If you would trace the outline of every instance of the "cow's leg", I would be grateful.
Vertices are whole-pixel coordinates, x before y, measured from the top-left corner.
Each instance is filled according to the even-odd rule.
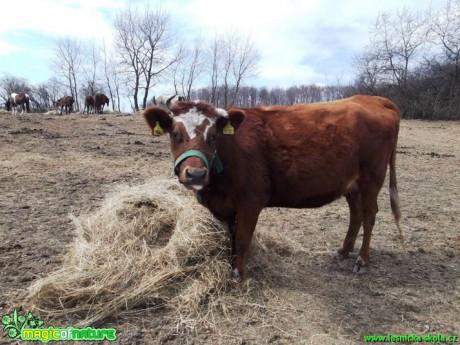
[[[346,199],[349,207],[350,214],[350,218],[349,227],[341,249],[338,250],[338,256],[341,261],[349,256],[347,255],[354,250],[355,242],[363,221],[362,205],[361,196],[358,185],[355,181],[346,195]]]
[[[378,211],[377,197],[384,180],[384,174],[382,177],[378,177],[374,174],[366,176],[361,176],[360,186],[362,203],[363,219],[363,239],[361,248],[353,272],[359,274],[367,273],[367,267],[369,266],[370,258],[370,244],[372,232],[375,222],[376,215]],[[385,173],[385,170],[382,171]]]
[[[236,232],[234,238],[234,246],[235,260],[232,271],[232,278],[234,282],[239,282],[245,278],[245,267],[247,255],[249,250],[253,235],[261,209],[255,209],[251,206],[245,205],[246,207],[238,209]]]
[[[228,222],[228,227],[231,243],[231,255],[234,257],[236,255],[235,250],[235,237],[237,226],[237,216],[233,216]]]

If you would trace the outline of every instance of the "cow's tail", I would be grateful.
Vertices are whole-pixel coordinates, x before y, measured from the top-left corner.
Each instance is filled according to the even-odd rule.
[[[29,95],[26,95],[26,110],[28,114],[30,111],[30,100]]]
[[[390,167],[390,177],[389,188],[391,208],[395,221],[397,227],[399,231],[399,238],[402,246],[405,251],[404,237],[403,232],[401,228],[399,223],[401,216],[399,205],[399,199],[397,186],[396,169],[395,162],[396,164],[396,143],[391,154],[389,165]]]

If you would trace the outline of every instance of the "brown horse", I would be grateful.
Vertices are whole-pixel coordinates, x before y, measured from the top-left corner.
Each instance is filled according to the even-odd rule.
[[[30,99],[28,94],[22,93],[18,94],[14,93],[12,93],[9,98],[5,104],[7,111],[11,110],[13,115],[18,113],[16,106],[21,106],[22,110],[21,115],[25,114],[30,111],[29,103]]]
[[[99,93],[95,95],[95,109],[98,114],[102,114],[103,112],[104,105],[107,104],[108,107],[109,105],[109,100],[107,96],[101,93]]]
[[[70,115],[71,111],[72,113],[74,100],[72,96],[64,96],[64,97],[60,99],[55,102],[55,106],[56,112],[59,107],[59,114],[62,115],[62,109],[65,108],[65,113]]]
[[[84,112],[86,111],[87,114],[90,114],[94,113],[95,109],[94,110],[95,104],[95,97],[91,95],[89,95],[85,97],[85,108]]]

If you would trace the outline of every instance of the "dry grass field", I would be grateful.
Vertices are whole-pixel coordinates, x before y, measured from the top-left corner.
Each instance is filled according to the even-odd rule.
[[[118,344],[362,344],[364,334],[460,335],[460,122],[442,122],[402,121],[398,145],[397,172],[402,214],[401,224],[406,238],[406,251],[401,248],[391,213],[387,181],[379,196],[379,210],[371,244],[372,261],[368,275],[357,277],[352,272],[355,257],[339,262],[334,255],[344,238],[348,224],[348,208],[344,199],[315,210],[267,209],[262,213],[256,231],[257,237],[248,267],[248,279],[239,287],[227,287],[217,295],[204,300],[199,314],[147,303],[99,321],[94,327],[117,328]],[[123,186],[137,186],[149,181],[170,179],[172,164],[167,136],[152,139],[141,115],[63,115],[33,114],[15,117],[2,113],[0,119],[0,316],[11,312],[14,307],[27,311],[30,306],[24,297],[32,283],[61,269],[76,237],[74,217],[97,212],[108,195]],[[62,315],[48,316],[35,310],[35,316],[56,327],[77,324],[81,316],[64,310]],[[3,331],[0,335],[0,343],[12,343]]]

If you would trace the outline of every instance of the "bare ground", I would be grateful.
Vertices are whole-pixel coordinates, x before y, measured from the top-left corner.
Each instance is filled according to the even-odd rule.
[[[366,334],[451,334],[460,335],[460,122],[436,122],[402,121],[397,160],[397,171],[407,252],[401,248],[390,210],[387,184],[382,190],[379,199],[380,208],[371,245],[372,264],[367,275],[359,278],[352,274],[354,260],[337,261],[335,254],[345,235],[348,221],[348,209],[344,200],[339,200],[328,206],[313,210],[267,209],[261,214],[256,233],[282,232],[297,250],[288,250],[267,246],[266,263],[248,263],[249,278],[243,286],[228,292],[229,300],[243,300],[237,307],[215,312],[193,329],[186,327],[167,311],[136,310],[130,318],[115,318],[99,326],[117,328],[118,344],[361,344]],[[0,113],[0,316],[23,304],[18,296],[34,281],[59,268],[75,233],[68,213],[76,215],[96,209],[106,194],[119,184],[139,184],[148,179],[170,177],[171,163],[167,138],[152,138],[141,116],[104,115],[100,116],[34,114],[18,117]],[[70,314],[66,319],[44,320],[47,325],[68,325],[75,321]],[[0,343],[8,341],[2,332]]]

